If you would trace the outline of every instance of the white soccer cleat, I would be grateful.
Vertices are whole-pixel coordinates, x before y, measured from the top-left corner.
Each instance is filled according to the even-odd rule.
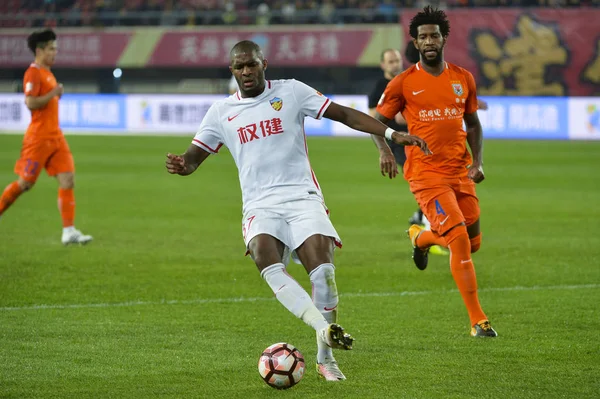
[[[317,363],[316,366],[318,376],[323,378],[327,381],[335,381],[346,380],[345,375],[341,371],[336,361],[334,360],[327,360],[322,363]]]
[[[93,237],[89,235],[85,235],[80,231],[74,228],[67,231],[63,231],[62,238],[61,240],[63,245],[75,244],[79,244],[84,245],[93,240]]]
[[[344,332],[344,330],[339,324],[333,323],[328,325],[328,326],[317,332],[317,339],[324,343],[329,347],[333,349],[338,349],[351,350],[353,344],[354,338],[349,334]]]

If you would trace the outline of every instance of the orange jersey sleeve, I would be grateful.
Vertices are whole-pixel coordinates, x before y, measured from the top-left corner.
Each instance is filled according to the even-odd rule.
[[[27,69],[27,70],[24,76],[23,83],[24,94],[27,96],[32,96],[36,97],[40,95],[41,85],[41,74],[39,68],[31,67]]]
[[[409,133],[425,140],[433,153],[433,156],[426,156],[416,147],[406,147],[407,160],[403,169],[406,180],[418,180],[467,176],[467,167],[472,161],[466,145],[466,132],[463,127],[463,114],[477,112],[477,103],[475,83],[472,75],[462,68],[446,63],[444,70],[440,75],[434,76],[425,71],[419,62],[394,79],[395,85],[389,84],[377,110],[386,117],[393,117],[395,111],[401,111],[408,124]]]
[[[59,126],[59,110],[58,105],[59,101],[59,97],[53,97],[45,106],[31,111],[31,121],[26,134],[38,138],[51,138],[60,137],[62,133]],[[44,96],[56,87],[57,82],[51,71],[33,64],[25,72],[23,83],[23,87],[25,96],[31,96],[35,97]]]
[[[384,92],[379,100],[377,107],[377,112],[388,119],[393,120],[398,113],[404,111],[405,105],[405,100],[403,92],[404,73],[397,76],[388,83]]]

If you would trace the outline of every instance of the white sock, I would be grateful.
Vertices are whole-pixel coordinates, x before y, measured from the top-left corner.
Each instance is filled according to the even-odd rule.
[[[322,264],[315,269],[309,274],[312,286],[312,300],[316,307],[326,319],[328,323],[332,323],[336,321],[337,308],[338,302],[338,294],[335,279],[335,268],[333,264]],[[332,348],[324,344],[322,340],[317,340],[318,345],[317,362],[322,363],[326,360],[334,360]]]
[[[309,275],[312,286],[312,300],[315,305],[329,323],[334,323],[336,320],[336,315],[338,303],[338,294],[335,279],[335,269],[334,265],[330,263],[322,264],[309,273]]]
[[[63,233],[72,233],[75,229],[75,227],[74,226],[70,226],[68,227],[64,227],[63,229]]]
[[[309,295],[287,272],[283,263],[276,263],[262,270],[261,276],[268,284],[281,304],[293,314],[318,331],[328,326],[327,322],[313,303]]]

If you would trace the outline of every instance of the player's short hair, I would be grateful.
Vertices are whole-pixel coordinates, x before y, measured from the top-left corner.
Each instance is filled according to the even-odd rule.
[[[412,37],[416,39],[418,35],[418,27],[422,25],[438,25],[441,33],[443,37],[447,37],[450,32],[450,26],[445,12],[429,5],[413,17],[410,23],[409,32]]]
[[[230,59],[232,59],[235,53],[250,53],[254,52],[261,60],[265,58],[264,57],[262,50],[259,45],[252,41],[248,40],[244,40],[239,42],[234,45],[230,52]]]
[[[384,61],[385,53],[391,52],[398,51],[398,50],[391,48],[387,48],[381,52],[380,59],[382,63]]]
[[[39,31],[34,32],[28,36],[27,40],[28,48],[35,54],[37,48],[45,48],[47,44],[51,41],[55,41],[57,37],[54,31],[50,29]]]
[[[417,49],[412,41],[409,41],[406,46],[405,55],[405,57],[410,63],[415,64],[419,62],[420,60],[420,54],[418,49]]]

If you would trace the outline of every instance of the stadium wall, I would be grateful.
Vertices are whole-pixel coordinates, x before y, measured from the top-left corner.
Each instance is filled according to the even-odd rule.
[[[208,109],[214,101],[224,97],[213,95],[103,95],[66,94],[61,98],[60,115],[61,126],[67,134],[98,134],[131,135],[139,134],[176,135],[190,135],[195,132]],[[513,139],[567,140],[571,139],[600,140],[600,97],[491,97],[481,97],[489,103],[489,110],[479,112],[486,138]],[[30,111],[25,107],[22,94],[0,94],[0,134],[23,133],[30,120]],[[313,136],[358,136],[362,134],[330,120],[324,119],[319,121],[306,118],[306,134]],[[362,95],[330,95],[332,101],[367,112],[367,97]],[[426,110],[433,113],[437,110]]]
[[[95,29],[89,28],[58,28],[60,53],[55,69],[59,78],[61,69],[70,71],[67,76],[118,67],[127,69],[128,80],[145,70],[152,70],[155,77],[193,77],[211,77],[210,71],[218,70],[227,75],[228,51],[240,39],[252,39],[262,46],[272,68],[302,68],[313,71],[325,68],[345,69],[352,68],[378,68],[381,49],[397,48],[403,51],[409,39],[408,28],[410,19],[418,10],[402,9],[399,24],[255,26],[217,27],[152,27]],[[484,8],[447,10],[452,29],[445,53],[446,59],[471,71],[477,80],[479,95],[528,96],[600,96],[600,8],[562,8]],[[24,67],[31,61],[31,54],[25,45],[29,29],[0,29],[0,66],[3,78],[21,80]],[[320,86],[322,91],[341,92],[337,87]],[[292,75],[304,81],[302,75]]]

